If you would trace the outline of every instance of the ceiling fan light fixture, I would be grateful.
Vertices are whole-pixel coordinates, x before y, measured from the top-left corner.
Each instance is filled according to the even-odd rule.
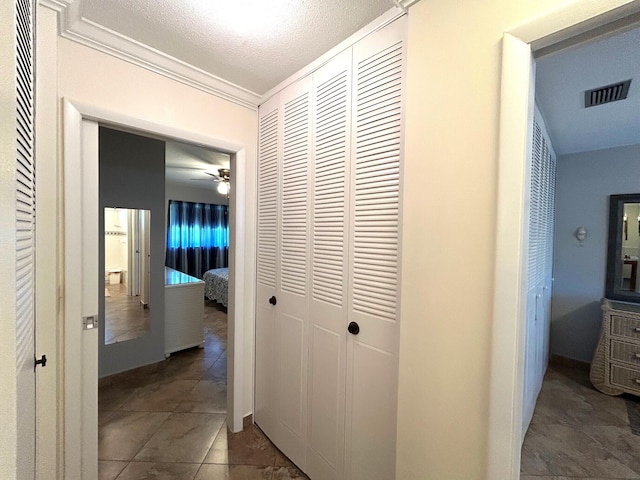
[[[224,195],[228,195],[230,186],[228,182],[224,181],[222,181],[218,183],[217,190],[220,194]]]

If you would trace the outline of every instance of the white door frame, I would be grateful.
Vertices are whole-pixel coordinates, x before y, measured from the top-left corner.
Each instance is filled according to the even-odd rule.
[[[533,72],[533,51],[556,44],[581,34],[603,26],[640,12],[640,0],[580,0],[504,33],[503,40],[498,169],[499,173],[494,292],[494,307],[492,365],[491,372],[487,479],[519,479],[522,432],[523,389],[526,304],[526,209],[526,167],[528,159],[529,132],[533,117],[533,103],[535,92],[535,76]]]
[[[242,230],[242,220],[246,207],[247,187],[244,178],[246,167],[246,153],[245,146],[160,124],[123,113],[64,98],[63,126],[64,130],[64,272],[65,291],[64,296],[64,478],[91,480],[97,478],[97,431],[98,329],[82,330],[82,318],[98,314],[98,123],[233,152],[232,159],[235,174],[232,178],[234,194],[231,199],[230,232],[230,274],[228,320],[228,424],[233,431],[242,431],[243,342],[243,299],[242,292],[246,291],[244,268],[244,252],[248,239]]]

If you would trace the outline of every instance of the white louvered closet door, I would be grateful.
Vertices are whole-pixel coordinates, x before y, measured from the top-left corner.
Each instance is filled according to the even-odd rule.
[[[34,360],[35,270],[35,196],[34,119],[34,77],[33,73],[34,45],[34,3],[30,0],[17,0],[8,2],[2,7],[3,13],[11,9],[13,16],[4,28],[15,36],[9,44],[13,62],[7,62],[7,79],[12,78],[7,87],[5,99],[12,99],[4,104],[10,108],[3,133],[13,140],[12,149],[0,162],[8,164],[3,169],[2,202],[6,210],[2,213],[11,221],[3,235],[15,242],[15,250],[2,263],[4,289],[8,295],[16,296],[2,306],[15,340],[7,339],[7,343],[16,347],[15,356],[11,352],[10,357],[16,363],[7,367],[3,374],[10,378],[15,378],[15,392],[13,387],[1,393],[11,397],[11,403],[15,402],[15,424],[2,426],[10,432],[16,431],[15,451],[10,466],[7,462],[0,469],[8,468],[12,470],[8,477],[23,480],[33,479],[35,474],[35,433],[36,421]],[[11,207],[3,202],[11,198]],[[14,161],[9,169],[9,159]]]
[[[254,418],[256,422],[268,436],[272,437],[275,432],[276,421],[275,386],[276,373],[275,364],[275,327],[276,309],[269,302],[271,298],[275,299],[278,280],[276,268],[278,249],[278,210],[280,186],[279,161],[281,148],[279,135],[280,129],[279,99],[275,97],[261,106],[259,114],[258,177],[257,259],[256,318],[256,341],[255,362],[256,366]]]
[[[280,249],[277,259],[277,269],[279,273],[275,326],[276,407],[277,411],[276,427],[273,439],[284,453],[299,466],[304,469],[306,464],[307,396],[307,324],[310,286],[309,275],[310,250],[309,231],[310,226],[309,169],[311,142],[311,76],[282,91],[280,96],[282,136],[280,207],[279,211],[280,225],[278,241]]]
[[[256,397],[255,416],[256,422],[282,451],[301,468],[305,468],[306,460],[307,403],[307,323],[310,286],[309,274],[310,252],[309,230],[310,226],[309,167],[311,143],[312,102],[311,95],[311,76],[283,91],[260,108],[260,121],[258,185],[258,276],[256,322]]]
[[[313,183],[311,218],[311,291],[309,321],[308,448],[307,473],[314,479],[334,479],[343,478],[347,314],[349,207],[349,166],[351,139],[351,84],[352,50],[348,49],[313,74],[314,128],[312,173]]]
[[[383,29],[369,36],[353,47],[353,137],[351,166],[351,199],[349,257],[350,285],[348,309],[348,320],[359,325],[359,334],[348,336],[347,350],[346,435],[346,478],[356,480],[387,480],[395,477],[395,453],[399,333],[400,193],[403,128],[402,93],[404,79],[406,16]]]
[[[523,418],[523,437],[529,425],[548,362],[549,352],[549,335],[551,311],[552,277],[553,243],[554,227],[556,158],[543,121],[536,108],[533,121],[531,154],[529,171],[528,242],[527,287],[527,299]]]

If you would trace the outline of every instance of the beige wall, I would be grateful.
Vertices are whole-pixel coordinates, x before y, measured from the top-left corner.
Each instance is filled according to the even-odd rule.
[[[419,479],[458,480],[485,479],[487,452],[496,215],[498,140],[502,34],[515,26],[558,7],[562,3],[555,0],[523,1],[423,0],[410,8],[404,187],[402,294],[397,466],[397,480]],[[459,218],[464,218],[464,229],[460,229]]]
[[[200,91],[134,65],[60,37],[57,38],[57,53],[58,60],[58,97],[91,105],[190,133],[220,140],[215,147],[230,151],[239,146],[246,148],[247,204],[244,218],[241,219],[247,239],[253,239],[255,227],[255,168],[257,136],[257,116],[255,111]],[[255,246],[249,241],[243,256],[246,260],[245,277],[248,281],[247,293],[248,303],[244,309],[243,328],[246,345],[253,345],[253,271]],[[252,412],[253,350],[245,347],[244,368],[243,413]]]

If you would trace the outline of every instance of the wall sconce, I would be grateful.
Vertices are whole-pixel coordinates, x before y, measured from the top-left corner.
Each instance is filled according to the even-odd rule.
[[[580,246],[583,246],[584,240],[586,239],[587,235],[587,231],[585,227],[582,226],[577,228],[574,235],[580,243]]]

